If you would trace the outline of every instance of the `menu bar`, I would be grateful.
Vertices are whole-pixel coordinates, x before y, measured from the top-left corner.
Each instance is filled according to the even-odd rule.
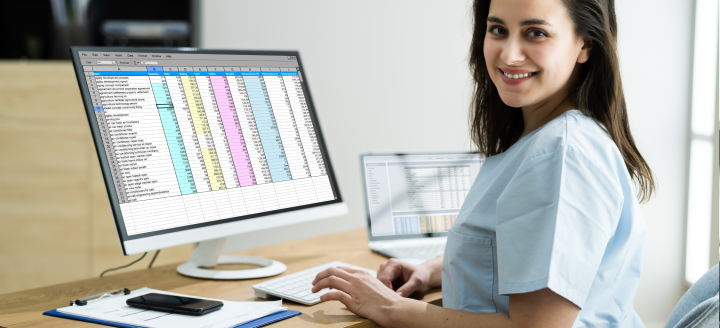
[[[104,52],[82,51],[78,51],[80,59],[120,59],[155,60],[161,59],[168,60],[178,59],[193,60],[231,60],[236,61],[241,60],[256,61],[260,60],[265,61],[297,61],[297,56],[291,56],[257,55],[216,54],[179,53],[149,53],[127,52]]]

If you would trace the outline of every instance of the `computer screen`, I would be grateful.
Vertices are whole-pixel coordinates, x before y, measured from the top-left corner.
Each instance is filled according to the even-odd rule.
[[[250,218],[341,201],[315,116],[303,70],[296,52],[242,52],[161,50],[108,48],[72,49],[88,114],[105,177],[118,230],[122,241]]]
[[[469,190],[477,175],[484,160],[479,154],[459,154],[379,155],[366,155],[362,157],[368,211],[372,236],[385,236],[436,233],[447,232],[454,222]]]

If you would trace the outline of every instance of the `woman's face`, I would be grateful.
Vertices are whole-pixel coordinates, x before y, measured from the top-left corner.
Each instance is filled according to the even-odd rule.
[[[484,47],[484,54],[489,75],[496,87],[503,102],[510,107],[526,107],[538,106],[548,101],[554,96],[560,95],[564,98],[567,92],[571,75],[577,63],[584,63],[589,57],[589,48],[583,48],[584,42],[574,32],[574,26],[564,5],[561,0],[493,0],[490,5]]]

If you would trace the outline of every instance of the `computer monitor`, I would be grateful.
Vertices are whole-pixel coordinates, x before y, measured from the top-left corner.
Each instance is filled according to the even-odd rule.
[[[191,276],[220,279],[233,279],[275,275],[287,268],[280,262],[254,257],[219,257],[226,237],[255,231],[345,214],[347,209],[341,198],[318,123],[299,53],[294,51],[231,51],[188,49],[107,47],[71,47],[73,62],[102,171],[123,254],[128,255],[184,244],[200,242],[189,262],[177,267],[180,273]],[[260,269],[221,271],[201,268],[229,262],[244,262],[264,265]]]
[[[373,242],[408,239],[447,236],[447,232],[455,221],[463,203],[485,159],[478,153],[460,153],[390,154],[369,154],[361,156],[368,220],[369,239],[372,248]]]

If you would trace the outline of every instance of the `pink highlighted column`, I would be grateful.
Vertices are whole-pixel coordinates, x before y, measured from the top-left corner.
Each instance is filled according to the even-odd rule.
[[[211,81],[216,100],[218,106],[228,142],[235,166],[239,182],[241,187],[247,186],[256,185],[256,181],[237,114],[228,83],[225,76],[210,76]]]

